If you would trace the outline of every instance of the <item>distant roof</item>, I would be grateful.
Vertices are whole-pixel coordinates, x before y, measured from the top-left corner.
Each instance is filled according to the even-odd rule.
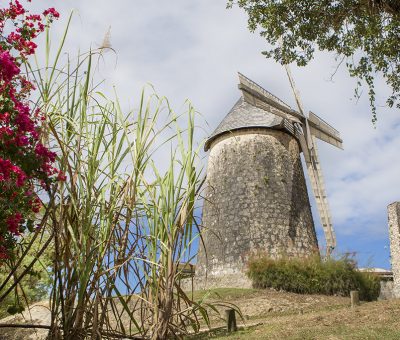
[[[392,271],[380,268],[358,268],[358,271],[366,273],[372,273],[375,275],[376,275],[382,279],[380,280],[386,280],[388,281],[393,280],[393,273]]]
[[[365,272],[383,273],[390,273],[391,275],[392,271],[386,269],[380,268],[364,268],[360,267],[362,268],[358,268],[358,271]]]

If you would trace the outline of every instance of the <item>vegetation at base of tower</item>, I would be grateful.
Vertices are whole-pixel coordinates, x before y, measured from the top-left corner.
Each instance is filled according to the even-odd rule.
[[[375,78],[377,74],[381,74],[392,92],[386,101],[388,107],[396,106],[400,108],[400,32],[400,1],[396,0],[240,0],[228,0],[228,8],[236,4],[246,11],[249,17],[248,24],[250,31],[259,31],[261,36],[272,46],[262,54],[269,58],[273,58],[281,64],[296,62],[298,66],[305,66],[312,60],[317,50],[326,51],[335,53],[338,66],[345,64],[351,76],[357,78],[357,86],[355,90],[355,96],[359,98],[361,86],[366,83],[374,123],[377,119],[375,85]]]
[[[380,281],[378,277],[371,273],[364,273],[357,271],[355,261],[346,257],[339,259],[332,259],[321,260],[318,256],[306,258],[293,258],[285,257],[281,259],[273,259],[266,256],[257,256],[249,260],[247,274],[252,281],[255,288],[272,288],[285,291],[303,294],[318,294],[348,296],[352,290],[359,290],[360,295],[360,299],[367,301],[375,300],[379,296],[380,286]]]

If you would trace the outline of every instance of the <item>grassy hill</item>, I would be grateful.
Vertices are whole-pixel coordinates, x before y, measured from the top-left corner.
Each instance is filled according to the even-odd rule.
[[[382,301],[363,303],[354,309],[350,309],[350,299],[345,297],[316,295],[304,295],[271,290],[239,289],[224,288],[226,289],[216,289],[208,292],[200,291],[194,292],[194,298],[199,299],[206,297],[207,301],[217,301],[222,300],[234,304],[239,307],[243,315],[243,321],[238,317],[239,331],[229,334],[224,329],[225,321],[214,313],[212,317],[212,324],[216,329],[209,331],[205,328],[203,334],[190,337],[188,339],[252,340],[257,339],[322,339],[336,340],[361,339],[400,339],[400,300]],[[30,335],[32,339],[42,339],[46,336],[42,330],[35,334],[32,330],[0,329],[0,339],[17,339],[26,340]],[[45,306],[37,305],[31,312],[35,323],[49,324]],[[12,322],[14,318],[10,317],[0,323]],[[224,312],[222,307],[221,312],[223,317]]]
[[[238,332],[229,334],[223,329],[205,333],[200,336],[196,336],[195,339],[225,339],[229,340],[238,339],[242,340],[263,339],[328,339],[332,340],[365,339],[400,339],[400,300],[382,301],[363,303],[354,309],[350,309],[350,298],[315,295],[301,295],[270,290],[244,290],[222,289],[223,290],[214,290],[227,300],[236,303],[241,309],[245,317],[244,323],[249,325],[241,328]],[[243,325],[243,321],[238,320],[239,324]]]

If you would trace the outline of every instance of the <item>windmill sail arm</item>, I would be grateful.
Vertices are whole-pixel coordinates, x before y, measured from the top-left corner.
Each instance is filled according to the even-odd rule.
[[[271,112],[283,118],[290,119],[290,121],[301,124],[306,127],[306,133],[307,145],[311,146],[309,140],[312,135],[343,150],[343,143],[341,138],[339,132],[311,111],[308,119],[301,113],[294,110],[288,105],[280,99],[269,92],[251,80],[240,73],[239,74],[239,78],[240,82],[238,86],[242,92],[244,100],[250,104],[261,109]]]
[[[304,113],[299,94],[296,89],[294,81],[290,71],[289,65],[284,65],[301,115],[302,129],[302,133],[299,140],[304,155],[311,184],[315,197],[325,236],[327,249],[326,253],[329,258],[331,252],[336,246],[336,239],[331,221],[331,217],[322,175],[317,152],[316,137],[342,149],[342,141],[339,132],[332,127],[320,118],[311,112],[307,118]]]
[[[239,85],[239,89],[248,91],[254,94],[256,94],[262,98],[267,98],[285,108],[286,109],[291,111],[291,110],[290,106],[280,99],[259,85],[242,74],[238,72],[240,84]]]
[[[299,126],[298,124],[294,124],[295,128],[295,134],[298,139],[300,144],[301,150],[303,153],[306,163],[307,164],[311,162],[311,158],[310,151],[309,143],[305,134],[304,135],[304,131],[301,126],[302,125]]]
[[[341,149],[343,149],[343,142],[340,136],[340,133],[330,125],[322,119],[310,111],[308,121],[310,128],[311,134],[319,139],[324,141]]]
[[[309,150],[310,157],[308,162],[306,158],[307,169],[310,179],[312,190],[314,194],[321,222],[324,231],[326,242],[328,255],[336,246],[336,239],[335,234],[333,228],[332,221],[325,188],[322,173],[319,162],[316,144],[314,137],[312,139],[313,148]]]
[[[315,128],[311,123],[310,125],[310,129],[311,135],[312,135],[321,140],[332,145],[337,147],[341,149],[343,149],[343,141],[339,138],[335,137],[330,134],[324,132],[317,128]]]
[[[312,165],[307,164],[310,180],[312,184],[312,187],[315,198],[317,204],[317,208],[320,218],[325,237],[326,241],[327,251],[328,255],[336,246],[336,238],[334,233],[330,215],[329,211],[329,207],[327,204],[327,199],[325,193],[321,193],[320,183],[318,183],[318,175],[315,174],[312,169],[311,170]]]
[[[242,91],[244,100],[250,104],[262,109],[269,111],[275,114],[284,118],[288,118],[288,114],[291,120],[296,120],[299,122],[304,120],[304,116],[298,112],[294,110],[287,104],[280,99],[269,92],[263,88],[240,73],[239,74],[239,78],[240,82],[238,88]]]

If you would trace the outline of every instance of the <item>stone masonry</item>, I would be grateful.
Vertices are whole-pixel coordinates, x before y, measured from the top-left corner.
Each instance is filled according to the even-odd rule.
[[[293,135],[281,130],[260,127],[242,129],[219,135],[211,143],[208,163],[206,188],[203,212],[204,243],[207,253],[200,247],[196,269],[196,284],[199,288],[222,287],[250,287],[251,283],[245,274],[247,260],[253,254],[262,253],[272,257],[289,256],[308,256],[318,251],[318,246],[300,155],[299,143]]]
[[[400,298],[400,202],[396,202],[389,205],[388,208],[389,232],[391,260],[393,275],[393,294],[395,298]]]

